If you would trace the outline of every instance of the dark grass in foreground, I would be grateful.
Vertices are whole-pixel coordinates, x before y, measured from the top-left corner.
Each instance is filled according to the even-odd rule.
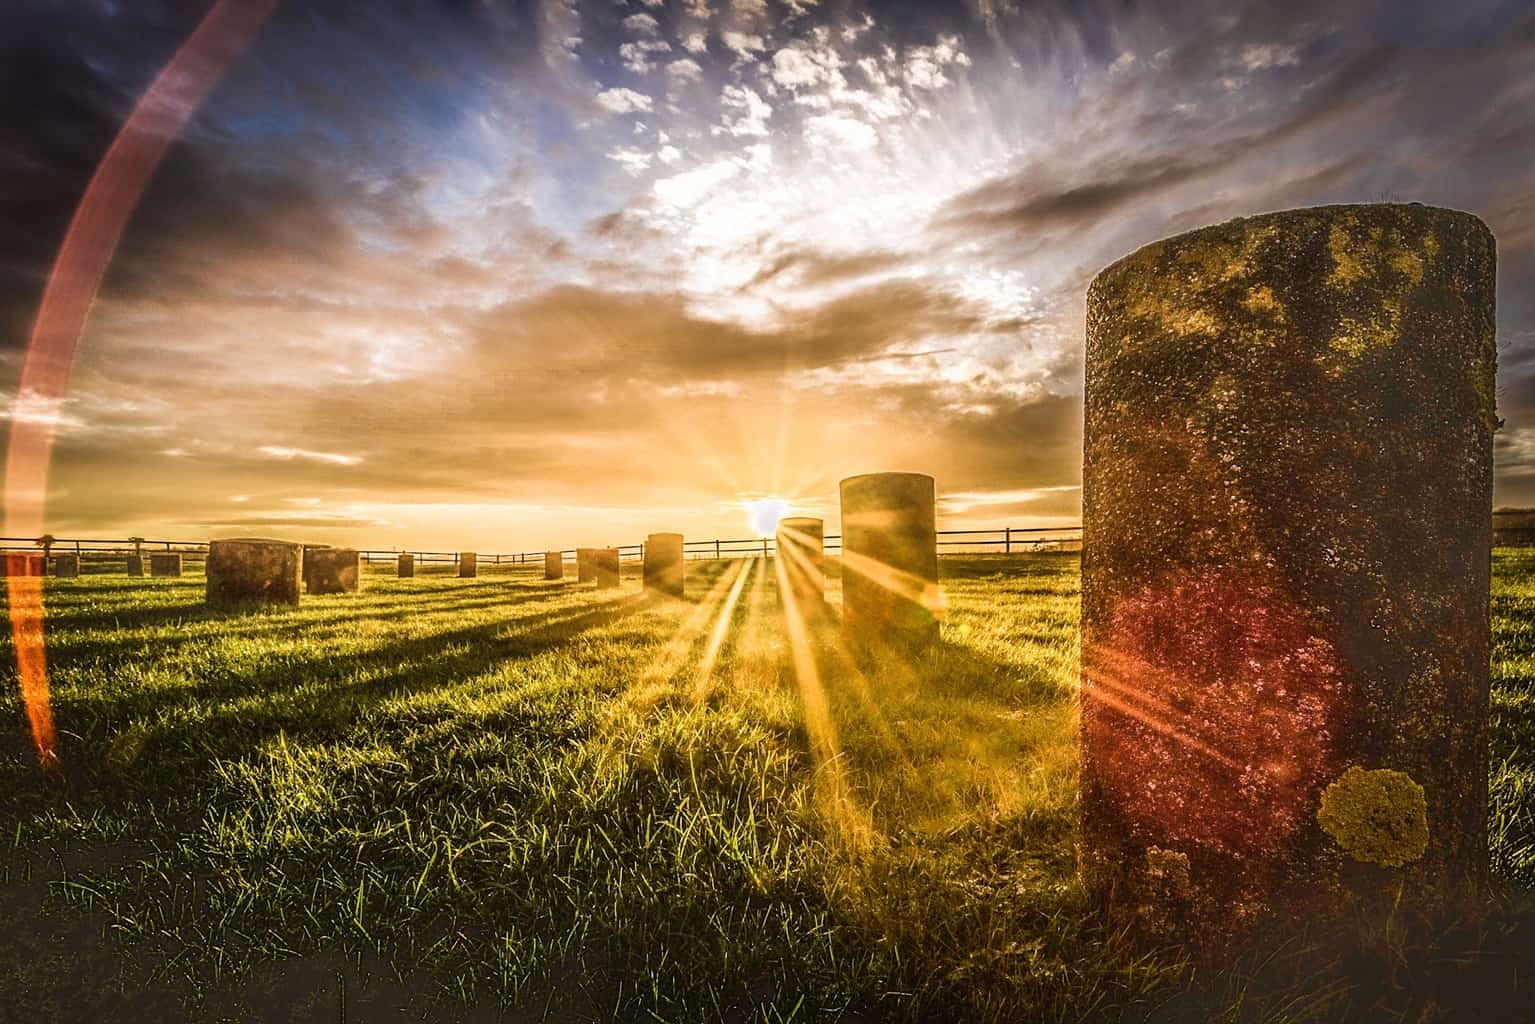
[[[0,904],[13,940],[0,945],[0,1005],[20,1019],[566,1019],[1105,1019],[1427,1018],[1424,1007],[1531,1004],[1506,961],[1531,947],[1532,914],[1512,899],[1484,926],[1429,950],[1404,950],[1387,936],[1360,935],[1344,961],[1307,939],[1255,955],[1221,976],[1181,968],[1176,954],[1137,958],[1092,923],[1072,875],[1078,562],[1073,556],[944,560],[949,606],[941,649],[914,664],[855,665],[830,641],[818,649],[816,686],[796,672],[769,563],[690,563],[690,602],[648,601],[631,578],[617,594],[487,571],[480,579],[369,577],[364,594],[310,599],[295,610],[223,616],[201,608],[201,579],[49,581],[49,657],[68,782],[42,784],[26,750],[9,649],[3,686],[15,741],[0,761]],[[1535,552],[1499,552],[1494,579],[1494,862],[1505,890],[1535,888]]]

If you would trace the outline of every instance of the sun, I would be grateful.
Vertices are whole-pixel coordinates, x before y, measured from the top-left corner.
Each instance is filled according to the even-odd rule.
[[[756,500],[742,501],[751,525],[759,537],[771,536],[775,533],[779,522],[789,511],[789,501],[779,498],[769,497]]]

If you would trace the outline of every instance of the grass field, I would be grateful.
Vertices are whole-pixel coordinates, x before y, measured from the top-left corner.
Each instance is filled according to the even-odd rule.
[[[854,664],[830,643],[815,646],[816,686],[801,682],[768,562],[690,563],[689,602],[646,599],[633,578],[615,593],[488,570],[478,580],[369,574],[363,594],[305,599],[301,609],[230,615],[203,609],[200,576],[158,581],[105,576],[48,582],[48,653],[66,780],[42,780],[26,743],[11,651],[0,652],[9,733],[0,748],[0,920],[0,1007],[16,1020],[765,1020],[1306,1019],[1319,1016],[1423,1020],[1425,978],[1462,1009],[1535,998],[1518,986],[1517,953],[1535,942],[1535,551],[1499,551],[1494,578],[1493,843],[1503,897],[1487,923],[1413,953],[1361,943],[1346,967],[1273,949],[1219,976],[1184,967],[1175,953],[1138,955],[1093,923],[1073,876],[1077,559],[1064,555],[943,561],[948,607],[940,648],[916,664]]]

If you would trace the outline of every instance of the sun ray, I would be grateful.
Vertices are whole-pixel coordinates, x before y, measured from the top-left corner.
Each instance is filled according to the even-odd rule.
[[[942,589],[937,582],[924,579],[914,574],[895,568],[868,556],[843,549],[840,557],[844,570],[850,570],[901,597],[917,602],[936,615],[942,615],[945,605]]]
[[[699,662],[693,694],[694,701],[701,703],[708,694],[715,666],[732,623],[735,610],[748,579],[753,576],[758,560],[754,558],[735,563],[731,572],[726,575],[731,579],[729,590]]]

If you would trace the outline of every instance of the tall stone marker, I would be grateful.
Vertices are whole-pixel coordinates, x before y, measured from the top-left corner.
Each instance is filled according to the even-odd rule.
[[[182,575],[183,565],[183,557],[181,553],[171,552],[160,552],[149,555],[150,577],[178,577]]]
[[[78,555],[72,554],[53,555],[53,575],[60,578],[74,578],[80,576],[80,559]]]
[[[942,603],[938,580],[935,483],[931,476],[913,473],[880,473],[852,477],[841,481],[843,620],[848,637],[859,644],[896,645],[916,649],[931,645],[939,636],[936,612]]]
[[[141,577],[145,575],[145,560],[142,555],[135,554],[126,556],[126,572],[129,577]]]
[[[549,551],[544,553],[544,580],[563,580],[564,561],[562,552],[556,551]]]
[[[783,577],[792,589],[794,602],[801,615],[809,618],[822,616],[826,612],[824,564],[824,524],[821,519],[806,517],[788,517],[779,522],[776,537],[777,556],[783,564]]]
[[[620,553],[618,548],[600,548],[593,551],[593,566],[594,576],[598,589],[618,588],[621,584],[620,567]]]
[[[397,559],[397,578],[413,578],[415,575],[415,558],[413,554],[407,553],[401,553]]]
[[[211,606],[220,607],[267,604],[299,605],[302,576],[302,545],[295,543],[263,539],[216,540],[210,543],[207,564],[206,602]]]
[[[463,578],[477,578],[477,554],[473,552],[460,552],[458,556],[458,577]]]
[[[683,535],[678,533],[658,533],[648,535],[644,549],[642,572],[644,590],[680,598],[684,596],[685,564]]]
[[[361,580],[361,556],[357,549],[324,547],[316,549],[305,547],[304,583],[306,592],[313,595],[352,593],[358,592]]]
[[[577,583],[583,583],[591,582],[596,579],[596,548],[585,547],[576,549],[577,561]]]
[[[1494,410],[1494,237],[1473,215],[1413,205],[1367,205],[1296,210],[1225,223],[1151,244],[1102,271],[1089,289],[1086,344],[1079,867],[1087,887],[1112,913],[1204,941],[1238,937],[1265,914],[1388,904],[1400,891],[1404,920],[1450,910],[1482,889],[1487,873],[1490,520]]]

